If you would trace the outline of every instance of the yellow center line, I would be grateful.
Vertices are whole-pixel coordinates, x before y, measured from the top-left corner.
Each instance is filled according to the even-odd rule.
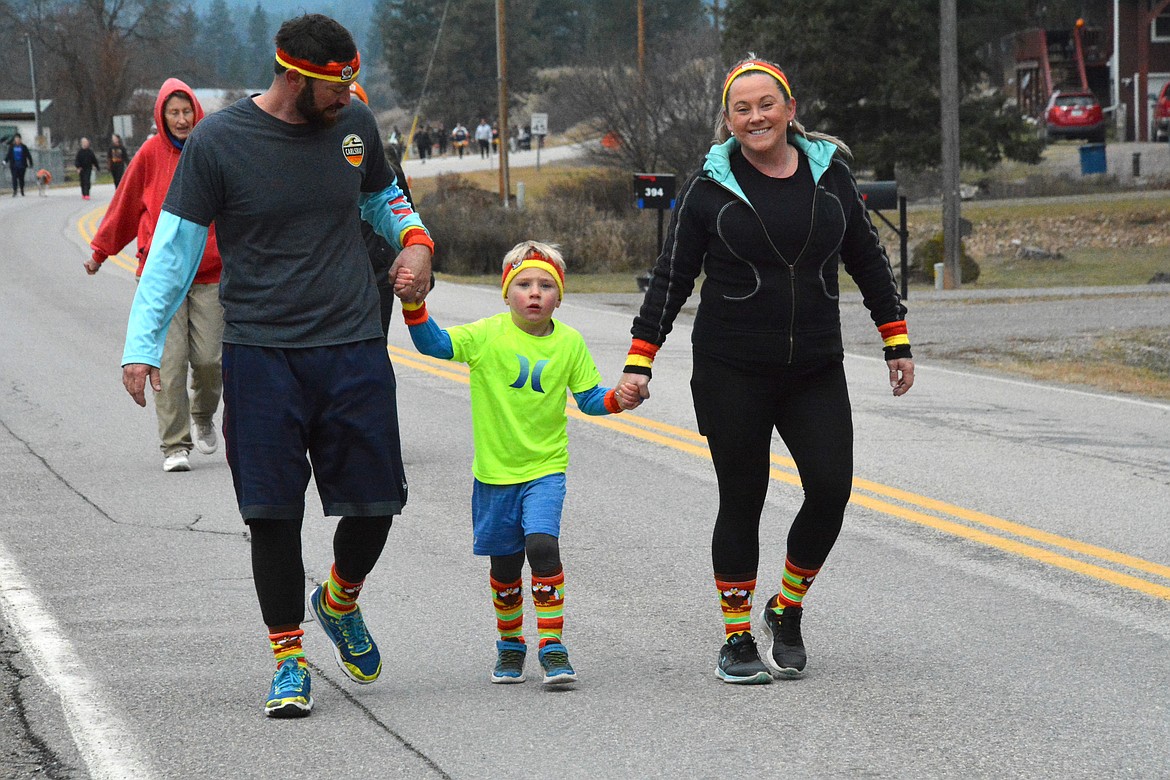
[[[1057,549],[1170,579],[1170,567],[1106,548],[1065,537],[1015,522],[860,478],[855,478],[851,502],[879,513],[907,521],[1162,599],[1170,600],[1170,587],[1152,582],[1048,549],[996,534],[987,529],[1040,543]],[[627,413],[619,417],[593,417],[571,408],[566,411],[573,418],[708,460],[710,456],[704,436],[690,430]],[[395,362],[465,384],[469,383],[468,370],[464,365],[421,355],[391,346]],[[780,468],[770,468],[770,478],[799,488],[801,484],[792,459],[772,453],[771,462]],[[891,503],[876,496],[892,499],[908,506]]]
[[[99,206],[81,217],[77,224],[78,231],[87,246],[92,240],[108,207],[109,206]],[[122,268],[136,274],[138,266],[137,259],[120,251],[117,255],[112,255],[107,260]]]

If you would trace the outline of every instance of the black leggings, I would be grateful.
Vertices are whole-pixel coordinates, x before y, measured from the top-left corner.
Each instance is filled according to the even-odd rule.
[[[553,576],[560,572],[562,568],[559,553],[559,543],[557,537],[540,533],[534,533],[525,536],[525,550],[506,556],[491,556],[491,574],[498,582],[511,583],[521,578],[523,564],[527,556],[532,574],[544,577]]]
[[[852,484],[853,460],[853,428],[845,375],[841,360],[800,367],[757,366],[749,368],[695,352],[691,387],[700,431],[707,439],[718,481],[719,509],[711,542],[714,573],[737,580],[754,579],[759,563],[759,523],[769,484],[770,446],[773,427],[780,435],[797,466],[804,491],[804,501],[789,530],[786,554],[800,568],[817,569],[823,564],[839,535]]]
[[[305,576],[302,556],[301,537],[302,518],[290,519],[253,519],[249,521],[254,582],[264,622],[269,627],[297,625],[303,622],[305,606],[304,591]],[[364,580],[376,563],[383,549],[393,520],[393,516],[371,517],[347,517],[340,518],[333,540],[335,564],[341,579],[354,583]]]

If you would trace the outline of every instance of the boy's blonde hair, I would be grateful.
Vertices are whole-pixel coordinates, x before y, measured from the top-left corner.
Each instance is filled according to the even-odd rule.
[[[526,240],[517,244],[503,257],[502,270],[506,270],[527,258],[530,253],[538,254],[559,268],[563,276],[566,266],[558,245],[545,243],[533,240]]]
[[[516,245],[505,255],[502,265],[501,287],[504,298],[507,299],[508,289],[513,278],[523,269],[527,267],[541,268],[551,274],[558,285],[558,297],[563,300],[564,290],[565,262],[557,246],[528,239]]]

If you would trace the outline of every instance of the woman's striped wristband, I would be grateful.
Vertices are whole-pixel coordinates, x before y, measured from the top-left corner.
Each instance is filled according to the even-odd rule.
[[[652,376],[652,367],[656,354],[660,347],[649,342],[636,338],[632,340],[624,369],[625,373],[643,374],[647,376]]]
[[[904,319],[877,326],[883,340],[883,347],[886,360],[912,357],[907,325]]]

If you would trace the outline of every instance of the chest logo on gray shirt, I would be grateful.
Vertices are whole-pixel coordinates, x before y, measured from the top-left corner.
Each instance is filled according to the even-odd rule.
[[[359,167],[363,162],[365,150],[362,138],[356,134],[350,134],[346,135],[342,142],[342,151],[345,158],[353,167]]]

